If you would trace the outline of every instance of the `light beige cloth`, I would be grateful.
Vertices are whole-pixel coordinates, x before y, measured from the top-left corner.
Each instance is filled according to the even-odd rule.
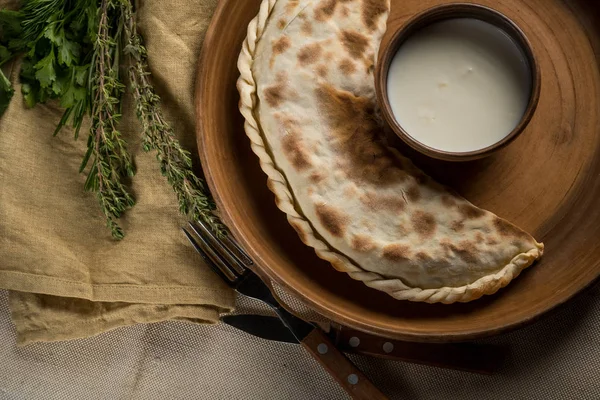
[[[11,290],[10,307],[20,344],[38,341],[52,341],[85,337],[121,326],[172,319],[199,322],[216,322],[220,312],[231,310],[234,304],[233,294],[195,253],[181,232],[185,219],[178,214],[176,197],[165,178],[161,176],[155,154],[142,152],[140,144],[140,129],[129,97],[125,102],[122,130],[134,157],[138,172],[130,186],[138,203],[121,221],[127,237],[121,242],[112,241],[94,195],[83,191],[84,176],[78,170],[86,145],[86,131],[77,142],[68,128],[53,138],[52,134],[62,112],[53,102],[29,110],[24,107],[18,84],[18,68],[15,63],[10,73],[17,90],[8,110],[0,120],[0,288]],[[139,3],[137,18],[148,48],[150,66],[158,93],[162,96],[164,110],[185,148],[197,155],[194,125],[193,92],[196,67],[205,31],[217,0],[148,0]],[[15,0],[0,0],[0,8],[15,5]]]
[[[141,324],[109,332],[89,339],[28,346],[24,348],[15,347],[15,331],[9,320],[5,291],[0,292],[0,399],[62,400],[67,399],[104,399],[161,400],[170,399],[243,400],[347,400],[348,396],[333,379],[301,346],[260,339],[223,324],[211,325],[185,324],[171,321],[155,324]],[[364,356],[351,356],[352,360],[379,389],[391,399],[408,400],[600,400],[600,284],[592,288],[537,322],[520,330],[483,341],[506,347],[505,360],[494,375],[488,376]],[[235,311],[243,310],[247,305],[240,302]]]

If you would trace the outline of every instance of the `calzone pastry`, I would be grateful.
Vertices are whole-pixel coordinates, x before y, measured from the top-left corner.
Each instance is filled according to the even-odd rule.
[[[241,96],[240,109],[245,118],[245,130],[268,178],[268,185],[275,195],[278,207],[284,212],[304,243],[314,248],[318,256],[328,261],[337,269],[375,289],[386,292],[397,299],[434,303],[467,302],[498,291],[543,254],[543,245],[521,229],[489,212],[476,207],[450,190],[435,182],[383,141],[383,129],[377,117],[373,72],[379,45],[385,30],[390,5],[389,0],[264,0],[256,18],[250,23],[238,64],[241,75],[237,85]]]

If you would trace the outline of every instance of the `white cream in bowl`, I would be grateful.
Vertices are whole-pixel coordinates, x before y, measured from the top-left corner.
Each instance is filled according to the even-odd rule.
[[[480,150],[499,142],[514,130],[522,119],[531,97],[532,85],[531,70],[523,50],[507,33],[490,23],[470,18],[456,18],[434,23],[415,32],[401,45],[390,66],[387,79],[387,92],[393,115],[405,132],[418,142],[435,149],[451,152],[467,152]]]

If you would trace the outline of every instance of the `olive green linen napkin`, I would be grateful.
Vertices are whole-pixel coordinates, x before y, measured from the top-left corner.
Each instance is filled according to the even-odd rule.
[[[121,326],[172,319],[196,322],[216,322],[220,312],[230,311],[234,305],[234,294],[202,262],[187,242],[180,229],[186,220],[178,214],[176,198],[169,185],[161,175],[154,154],[142,152],[138,137],[140,129],[129,98],[125,102],[122,130],[134,155],[138,172],[131,187],[138,203],[121,222],[127,236],[120,243],[111,239],[94,195],[83,191],[85,176],[77,172],[86,146],[86,136],[74,142],[72,132],[65,130],[53,139],[52,134],[62,111],[52,102],[25,110],[18,84],[18,67],[16,63],[8,68],[17,92],[10,106],[0,121],[0,288],[11,290],[10,305],[20,344],[87,337]],[[154,83],[163,100],[163,108],[185,148],[196,154],[193,99],[194,79],[203,36],[218,0],[146,0],[138,3],[138,24],[146,40]],[[0,8],[15,5],[15,0],[0,0]]]

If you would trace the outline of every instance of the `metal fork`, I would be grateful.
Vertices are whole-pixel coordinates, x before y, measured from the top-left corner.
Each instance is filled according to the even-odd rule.
[[[242,295],[259,300],[269,305],[301,344],[319,362],[354,399],[387,399],[332,343],[328,336],[319,328],[291,314],[280,305],[267,285],[253,272],[249,269],[253,264],[251,259],[229,235],[221,241],[202,221],[188,223],[193,234],[184,227],[183,231],[196,250],[213,270],[230,286]]]

